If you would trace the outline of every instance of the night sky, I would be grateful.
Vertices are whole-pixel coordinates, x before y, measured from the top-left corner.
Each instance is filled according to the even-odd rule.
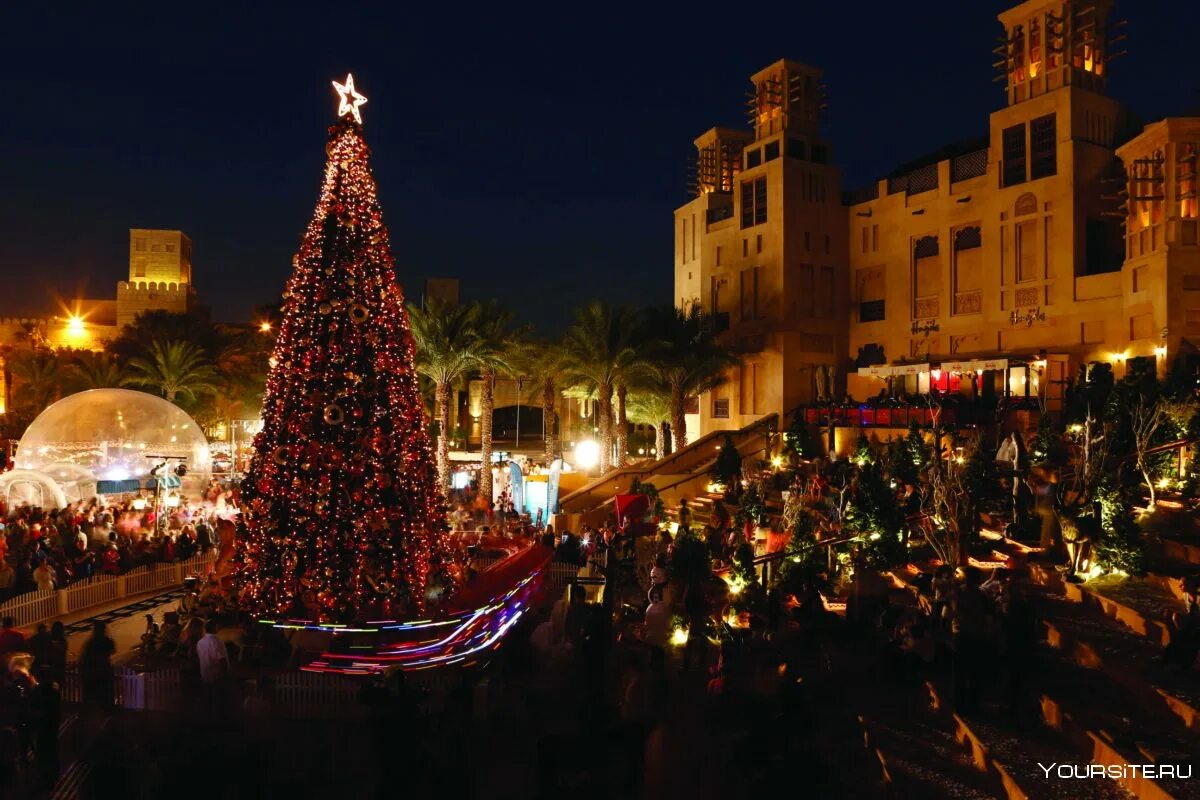
[[[715,124],[744,126],[743,105],[749,74],[783,56],[823,67],[831,101],[825,127],[848,187],[859,186],[940,145],[986,133],[987,113],[1004,102],[991,65],[1001,0],[919,3],[801,3],[755,6],[558,5],[542,12],[499,3],[484,13],[462,4],[260,3],[252,10],[230,3],[4,3],[0,15],[3,114],[0,118],[0,314],[46,312],[51,293],[112,298],[116,281],[127,276],[128,227],[182,228],[193,240],[196,289],[219,321],[245,320],[254,305],[277,300],[320,185],[326,131],[336,108],[330,81],[351,71],[368,99],[363,119],[401,279],[416,300],[425,276],[459,277],[465,299],[495,297],[546,331],[564,323],[572,306],[592,299],[646,304],[671,302],[672,262],[671,211],[686,200],[687,165],[694,137]],[[1148,120],[1200,108],[1200,70],[1194,58],[1200,2],[1124,1],[1113,16],[1129,18],[1129,54],[1111,64],[1110,90]]]

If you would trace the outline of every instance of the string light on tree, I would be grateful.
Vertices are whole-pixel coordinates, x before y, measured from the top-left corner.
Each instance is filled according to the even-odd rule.
[[[333,85],[339,96],[338,118],[344,117],[348,114],[352,116],[357,123],[362,124],[359,107],[367,102],[367,98],[355,90],[353,75],[348,73],[344,84],[333,81]]]
[[[422,612],[452,586],[444,504],[436,478],[413,361],[414,346],[369,163],[358,108],[364,101],[348,75],[345,84],[334,83],[340,97],[339,120],[329,130],[325,175],[316,209],[303,237],[284,296],[254,455],[243,485],[246,532],[238,552],[236,577],[243,605],[254,615],[339,623],[398,618]]]

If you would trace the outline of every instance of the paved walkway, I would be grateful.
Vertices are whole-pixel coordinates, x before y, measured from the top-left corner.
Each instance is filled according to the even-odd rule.
[[[115,641],[117,648],[114,663],[123,663],[133,655],[145,627],[144,614],[153,613],[161,625],[163,613],[174,609],[182,592],[181,588],[144,595],[134,598],[125,598],[62,617],[68,637],[68,660],[77,660],[84,643],[90,635],[93,623],[99,619],[108,625],[108,633]]]

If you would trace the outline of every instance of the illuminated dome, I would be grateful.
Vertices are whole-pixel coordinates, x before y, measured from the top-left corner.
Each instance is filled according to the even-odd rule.
[[[189,471],[182,484],[185,493],[194,494],[207,484],[211,471],[211,459],[206,437],[194,420],[184,411],[169,401],[147,393],[124,389],[107,388],[85,391],[61,399],[44,410],[31,424],[20,441],[15,460],[17,468],[39,471],[73,486],[84,486],[88,475],[94,480],[112,481],[147,478],[154,466],[162,462],[162,457],[183,458]]]

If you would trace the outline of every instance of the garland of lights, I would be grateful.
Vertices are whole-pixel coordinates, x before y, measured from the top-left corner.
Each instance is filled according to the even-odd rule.
[[[339,120],[329,130],[324,181],[283,297],[282,317],[263,404],[263,427],[254,440],[255,453],[242,487],[246,527],[235,563],[240,602],[252,614],[346,623],[354,620],[397,618],[423,611],[452,585],[444,503],[438,489],[414,366],[414,345],[368,160],[369,150],[363,138],[359,108],[366,101],[348,76],[345,84],[334,83],[340,99]]]

